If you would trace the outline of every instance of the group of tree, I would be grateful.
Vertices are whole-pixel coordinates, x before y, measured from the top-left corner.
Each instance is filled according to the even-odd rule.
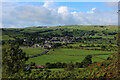
[[[92,56],[91,55],[87,55],[82,62],[77,62],[74,64],[73,62],[67,63],[55,62],[57,63],[46,63],[46,66],[45,64],[46,68],[50,69],[55,68],[66,68],[66,70],[72,70],[74,68],[83,68],[88,67],[91,63],[92,65]]]
[[[13,76],[17,73],[18,74],[19,73],[23,73],[25,69],[25,63],[27,59],[27,57],[25,53],[20,49],[18,45],[16,45],[5,43],[2,48],[2,77],[4,78],[8,78]]]

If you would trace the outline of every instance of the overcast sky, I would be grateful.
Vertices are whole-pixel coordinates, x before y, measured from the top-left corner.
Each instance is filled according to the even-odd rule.
[[[39,26],[39,25],[43,26],[47,26],[64,25],[117,25],[118,21],[118,15],[117,10],[118,7],[117,2],[57,2],[51,1],[53,2],[44,1],[46,2],[3,2],[2,7],[2,27],[5,28],[17,28],[24,27]]]

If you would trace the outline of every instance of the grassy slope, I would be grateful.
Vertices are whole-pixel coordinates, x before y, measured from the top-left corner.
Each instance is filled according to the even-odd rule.
[[[52,77],[56,77],[57,74],[57,78],[59,78],[59,75],[63,77],[63,78],[67,76],[63,76],[65,75],[67,75],[65,74],[72,76],[70,77],[81,79],[81,78],[88,79],[103,80],[114,80],[112,79],[119,80],[120,78],[120,72],[119,67],[120,65],[118,63],[120,60],[118,60],[118,57],[120,57],[120,55],[117,55],[116,53],[115,57],[114,57],[110,60],[106,60],[102,62],[100,62],[94,63],[89,66],[85,68],[75,68],[75,70],[69,71],[64,71],[64,69],[59,68],[61,69],[47,69],[52,71],[51,72],[50,74],[53,75],[56,75],[54,76]],[[35,71],[35,69],[32,70]],[[109,65],[106,65],[107,64]]]
[[[27,55],[31,56],[35,54],[39,54],[45,51],[46,50],[44,50],[40,48],[22,48],[23,51],[26,52]]]
[[[75,25],[66,25],[68,26],[57,27],[43,28],[45,27],[41,28],[35,27],[19,28],[14,28],[10,29],[10,28],[7,30],[15,30],[19,31],[17,33],[16,31],[11,33],[10,36],[12,35],[16,36],[14,35],[18,36],[19,34],[20,38],[24,38],[24,36],[20,33],[22,32],[29,33],[33,33],[41,31],[49,30],[64,29],[64,31],[71,31],[71,32],[75,29],[81,30],[92,31],[92,30],[100,32],[101,31],[113,32],[117,32],[118,28],[117,26],[112,27],[114,26],[110,27],[112,26],[108,26],[104,28],[102,28],[98,26],[99,27],[94,27],[94,25],[89,26]],[[8,34],[4,34],[4,31],[3,34],[3,40],[10,40],[8,39],[13,40],[13,38],[12,37],[8,37],[8,35],[6,39],[6,36]],[[52,31],[52,32],[57,34],[61,34],[59,30],[55,31]],[[42,34],[46,34],[50,32],[43,32],[45,33],[40,33]],[[109,36],[110,38],[113,36]],[[104,35],[103,37],[105,37]],[[106,30],[107,29],[109,30]]]
[[[56,55],[43,55],[41,56],[29,59],[27,63],[30,63],[32,60],[32,62],[36,62],[38,64],[44,64],[48,62],[54,63],[55,62],[64,62],[68,63],[72,61],[75,62],[80,62],[85,58],[82,56],[78,56],[76,57],[70,56],[58,55],[60,56]]]
[[[10,37],[7,35],[2,35],[2,40],[6,40],[11,39],[9,40],[14,40],[14,38]]]
[[[27,61],[27,63],[34,62],[36,62],[38,64],[44,64],[48,62],[52,62],[50,63],[57,62],[64,62],[68,63],[72,61],[73,62],[81,62],[84,58],[85,56],[91,54],[89,55],[93,54],[92,55],[96,54],[100,54],[111,53],[109,54],[113,53],[109,51],[100,51],[88,50],[74,49],[57,49],[54,51],[52,51],[48,52],[53,54],[49,55],[43,55],[38,57],[32,58]],[[94,61],[92,62],[104,61],[102,59],[96,58],[94,55],[92,59]],[[98,57],[106,59],[108,59],[106,58],[110,55],[95,55]],[[40,51],[35,50],[30,50],[34,52],[34,51],[38,52]]]
[[[87,55],[92,54],[90,55],[95,54],[101,54],[110,53],[114,53],[111,51],[101,51],[89,50],[75,49],[66,49],[63,48],[59,49],[55,49],[55,51],[52,51],[52,50],[48,53],[52,53],[56,55]]]

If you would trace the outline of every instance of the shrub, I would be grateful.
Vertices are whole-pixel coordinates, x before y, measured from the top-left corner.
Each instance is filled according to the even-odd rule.
[[[71,61],[67,66],[68,67],[64,69],[67,71],[75,70],[74,69],[74,65]]]
[[[91,55],[87,55],[83,61],[81,63],[83,68],[84,67],[88,67],[91,63],[92,65],[92,56]]]
[[[7,77],[12,76],[17,73],[22,72],[24,71],[25,67],[25,61],[27,60],[26,55],[19,47],[20,46],[16,45],[5,43],[7,44],[3,45],[2,50],[2,73],[3,71],[2,77]]]

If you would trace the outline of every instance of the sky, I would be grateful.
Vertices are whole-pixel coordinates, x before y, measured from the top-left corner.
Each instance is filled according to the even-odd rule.
[[[117,25],[118,21],[118,15],[117,10],[118,12],[118,7],[117,2],[58,2],[50,1],[52,2],[46,1],[44,2],[3,2],[2,5],[2,16],[0,16],[1,19],[2,17],[2,23],[0,23],[0,27],[1,26],[4,28],[21,28],[25,27],[40,26],[49,26],[66,25]]]
[[[5,2],[41,2],[48,1],[61,2],[118,2],[120,0],[0,0],[0,1]]]

